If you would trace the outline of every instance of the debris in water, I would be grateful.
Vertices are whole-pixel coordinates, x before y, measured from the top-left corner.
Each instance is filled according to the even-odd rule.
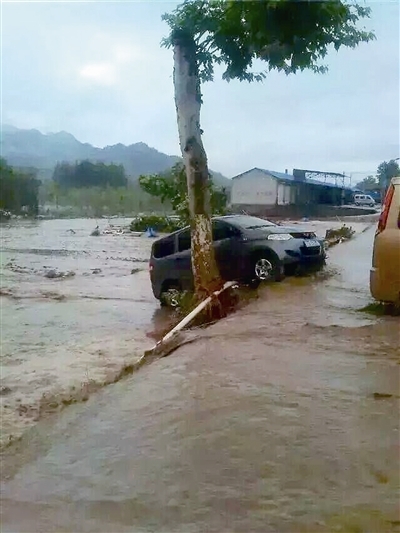
[[[335,229],[330,229],[326,230],[325,240],[328,246],[329,247],[333,246],[342,242],[349,240],[354,236],[355,232],[352,227],[346,226],[346,223],[342,227]]]
[[[94,268],[96,269],[92,269],[92,274],[98,274],[102,272],[103,271],[99,268]]]
[[[28,274],[32,272],[32,269],[31,269],[27,267],[23,267],[15,264],[10,261],[10,262],[5,265],[5,266],[15,273]]]
[[[53,292],[46,291],[42,291],[41,293],[44,298],[47,298],[58,301],[63,301],[67,298],[66,297],[65,295]]]
[[[13,298],[15,297],[13,293],[10,289],[1,288],[0,291],[0,296],[4,296]]]
[[[101,234],[99,227],[98,225],[91,233],[91,236],[100,236]]]
[[[11,393],[12,391],[10,387],[6,386],[0,388],[0,396],[5,396]]]
[[[154,238],[158,236],[157,235],[155,231],[152,227],[148,227],[145,233],[146,237],[150,238]]]
[[[224,284],[222,288],[212,294],[202,301],[193,309],[171,330],[153,347],[153,349],[145,353],[143,357],[139,361],[139,362],[146,356],[150,354],[152,351],[155,352],[165,343],[171,339],[191,322],[208,306],[213,303],[217,302],[221,307],[221,301],[217,299],[222,293],[228,289],[232,289],[238,286],[237,282],[233,281],[229,281]]]
[[[54,270],[56,269],[52,269],[47,271],[44,275],[46,278],[53,279],[67,278],[72,277],[76,275],[74,271],[65,272]]]
[[[389,479],[389,478],[384,472],[380,471],[373,471],[373,474],[379,484],[384,484],[388,483]]]
[[[385,393],[374,392],[373,395],[374,399],[385,399],[392,398],[393,396],[393,394]]]
[[[63,276],[63,273],[57,272],[57,271],[53,269],[48,271],[43,275],[47,278],[51,279],[58,278]]]

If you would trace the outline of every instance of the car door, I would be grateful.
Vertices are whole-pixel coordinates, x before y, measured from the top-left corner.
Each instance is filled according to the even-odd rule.
[[[174,277],[179,283],[182,290],[192,290],[193,286],[193,279],[191,257],[191,239],[190,228],[186,228],[177,235],[177,251],[173,258],[174,266]]]
[[[222,278],[226,280],[233,280],[238,276],[240,259],[239,254],[238,244],[240,233],[235,227],[221,220],[213,220],[212,225],[215,256]]]

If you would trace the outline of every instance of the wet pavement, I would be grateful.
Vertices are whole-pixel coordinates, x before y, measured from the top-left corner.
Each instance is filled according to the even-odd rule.
[[[329,266],[332,276],[324,280],[294,279],[259,290],[259,298],[233,315],[206,329],[187,333],[187,339],[193,341],[166,357],[90,397],[87,403],[68,408],[58,416],[43,421],[4,452],[2,467],[2,529],[5,533],[38,532],[205,532],[391,532],[400,531],[398,500],[399,478],[399,318],[375,317],[359,311],[369,302],[368,281],[373,229],[330,251]]]

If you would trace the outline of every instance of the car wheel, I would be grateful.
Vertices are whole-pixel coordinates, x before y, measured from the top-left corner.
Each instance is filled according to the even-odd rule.
[[[161,293],[160,300],[160,304],[165,307],[176,308],[180,306],[181,292],[178,286],[170,286],[167,290]]]
[[[284,277],[284,271],[282,266],[278,262],[278,261],[270,256],[260,256],[255,259],[253,268],[254,278],[257,282],[268,281],[281,281]]]

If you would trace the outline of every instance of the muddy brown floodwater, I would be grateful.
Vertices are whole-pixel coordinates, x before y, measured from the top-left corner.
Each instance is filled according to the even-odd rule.
[[[370,302],[368,283],[373,229],[330,251],[328,274],[322,279],[294,279],[259,290],[259,297],[230,317],[206,329],[187,332],[188,343],[170,355],[90,397],[87,403],[69,407],[57,416],[42,421],[2,454],[2,529],[5,533],[38,532],[174,532],[361,533],[400,532],[398,501],[399,477],[399,319],[395,317],[375,317],[359,311]]]
[[[78,397],[108,381],[125,365],[135,360],[153,341],[146,334],[165,325],[165,317],[153,297],[149,284],[148,267],[151,239],[126,235],[91,237],[90,234],[98,222],[101,228],[108,226],[108,220],[75,219],[71,220],[20,221],[0,225],[1,241],[0,272],[1,282],[1,318],[2,340],[1,348],[2,386],[0,399],[2,426],[1,443],[17,437],[34,424],[50,406]],[[127,225],[129,220],[112,219],[110,223]]]
[[[98,223],[101,230],[111,223],[117,226],[129,225],[130,219],[99,220],[76,219],[72,220],[18,221],[0,225],[1,247],[0,263],[1,345],[1,383],[0,405],[2,425],[1,445],[17,438],[42,418],[66,404],[84,399],[104,384],[112,382],[124,367],[135,362],[170,325],[173,318],[159,307],[151,292],[148,273],[148,261],[152,239],[126,235],[103,235],[95,238],[89,235]],[[315,225],[321,237],[332,223],[306,223]],[[366,224],[357,224],[361,229]]]

